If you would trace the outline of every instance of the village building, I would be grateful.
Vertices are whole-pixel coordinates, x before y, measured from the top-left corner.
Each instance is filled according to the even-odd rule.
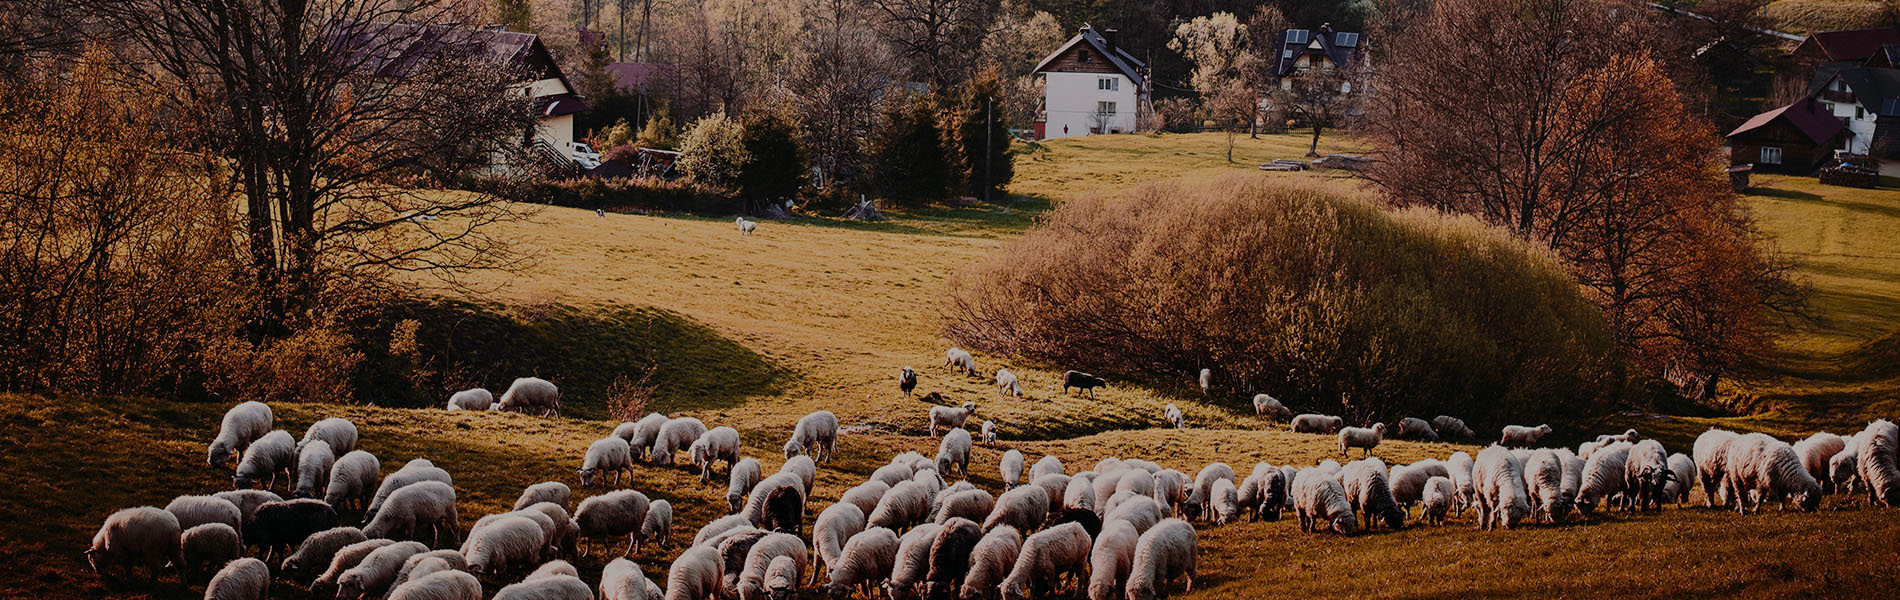
[[[1033,71],[1043,90],[1043,97],[1035,112],[1034,137],[1041,140],[1105,133],[1127,133],[1137,130],[1139,115],[1152,110],[1150,99],[1151,92],[1147,65],[1117,45],[1117,31],[1111,30],[1098,31],[1085,24],[1077,34],[1041,61]]]
[[[1727,134],[1732,165],[1752,165],[1755,171],[1797,174],[1810,174],[1831,160],[1834,152],[1846,137],[1848,127],[1816,98],[1811,97],[1755,116]]]

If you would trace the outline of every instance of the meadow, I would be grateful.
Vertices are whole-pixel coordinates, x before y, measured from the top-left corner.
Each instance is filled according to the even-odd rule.
[[[890,211],[893,221],[867,224],[820,218],[762,222],[756,236],[740,237],[728,219],[617,214],[549,208],[509,232],[521,247],[535,249],[534,266],[519,272],[477,274],[457,293],[418,279],[416,291],[486,302],[523,323],[546,318],[548,305],[575,311],[663,311],[670,324],[653,335],[691,335],[694,344],[723,350],[677,354],[655,374],[691,383],[657,388],[649,409],[735,427],[769,472],[782,464],[780,448],[798,416],[820,408],[836,411],[846,428],[836,462],[821,466],[811,515],[900,451],[935,452],[936,441],[925,434],[927,403],[900,395],[893,380],[899,366],[914,366],[923,378],[917,390],[978,403],[976,421],[994,420],[1002,433],[999,447],[979,447],[970,465],[974,484],[998,491],[997,461],[1007,448],[1062,457],[1071,473],[1109,456],[1142,457],[1191,474],[1210,461],[1225,461],[1244,474],[1255,461],[1301,465],[1340,455],[1332,436],[1294,434],[1238,408],[1245,400],[1221,395],[1205,401],[1188,381],[1114,381],[1094,399],[1056,391],[1062,367],[978,354],[979,369],[1008,368],[1023,377],[1027,398],[1004,397],[985,381],[944,370],[939,298],[946,278],[1034,223],[1040,210],[1081,193],[1111,193],[1146,180],[1246,172],[1267,159],[1300,157],[1307,137],[1297,133],[1237,139],[1236,164],[1226,163],[1223,135],[1104,136],[1044,144],[1024,150],[1011,204]],[[1742,515],[1702,508],[1699,488],[1689,506],[1642,514],[1603,513],[1566,525],[1480,533],[1469,513],[1445,525],[1344,537],[1300,533],[1294,519],[1201,528],[1201,578],[1187,598],[1318,597],[1888,597],[1900,587],[1899,512],[1861,508],[1850,499],[1830,498],[1821,512]],[[204,449],[225,406],[130,398],[12,396],[0,397],[0,540],[0,597],[138,597],[147,593],[140,585],[106,585],[86,570],[82,550],[101,520],[115,509],[229,488],[228,474],[204,466]],[[1777,351],[1783,359],[1753,371],[1731,390],[1761,411],[1746,417],[1624,416],[1677,452],[1711,424],[1795,436],[1900,413],[1898,375],[1874,362],[1900,301],[1900,191],[1844,191],[1793,178],[1761,177],[1749,204],[1815,287],[1818,321],[1790,324]],[[454,474],[464,528],[483,514],[505,510],[525,485],[563,480],[584,497],[574,473],[587,445],[613,428],[603,397],[569,397],[562,418],[311,403],[277,405],[278,427],[297,433],[323,416],[349,417],[388,470],[412,457],[427,457]],[[700,484],[690,468],[639,465],[632,486],[676,505],[675,540],[723,512],[724,484]],[[1480,431],[1480,440],[1462,443],[1385,442],[1376,453],[1392,464],[1478,449],[1493,433]],[[559,351],[571,362],[656,341],[587,338]],[[1624,423],[1560,424],[1550,443],[1569,444]],[[682,543],[636,556],[650,577],[661,577]],[[1172,401],[1187,411],[1187,430],[1159,430],[1161,406]],[[1257,176],[1320,179],[1328,185],[1361,185],[1331,173],[1311,172]],[[166,580],[155,597],[194,598],[202,591]],[[584,581],[598,580],[599,556],[578,561]],[[1352,143],[1329,135],[1321,151],[1354,151]],[[298,586],[278,585],[274,598],[308,598]]]

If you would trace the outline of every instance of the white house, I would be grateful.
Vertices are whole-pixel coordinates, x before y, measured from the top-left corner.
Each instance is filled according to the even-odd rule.
[[[1848,134],[1837,149],[1850,154],[1892,157],[1898,149],[1886,142],[1895,124],[1900,124],[1900,70],[1880,68],[1832,68],[1836,64],[1830,63],[1817,70],[1815,93],[1824,112],[1844,121]]]
[[[1044,95],[1037,112],[1034,128],[1036,139],[1042,140],[1100,133],[1123,133],[1136,131],[1139,113],[1148,109],[1150,95],[1147,66],[1116,44],[1116,30],[1098,32],[1085,24],[1077,34],[1040,62],[1033,73],[1039,78]]]

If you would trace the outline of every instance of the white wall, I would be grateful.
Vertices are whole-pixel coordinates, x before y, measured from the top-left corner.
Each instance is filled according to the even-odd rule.
[[[1123,74],[1046,72],[1044,85],[1045,97],[1045,119],[1044,139],[1049,139],[1087,135],[1100,122],[1096,117],[1099,102],[1116,102],[1116,113],[1106,119],[1105,133],[1124,133],[1136,131],[1137,92],[1135,83]],[[1110,78],[1118,80],[1114,91],[1100,89],[1100,78]]]
[[[535,140],[543,141],[565,156],[570,150],[568,144],[575,140],[574,127],[574,115],[570,114],[557,117],[538,119]]]
[[[1844,141],[1841,149],[1853,154],[1867,154],[1875,133],[1876,117],[1873,113],[1862,110],[1860,118],[1856,118],[1856,109],[1860,105],[1853,103],[1844,103],[1828,102],[1834,116],[1846,119],[1850,134]]]
[[[572,92],[562,84],[560,79],[551,78],[536,81],[528,84],[527,90],[530,95],[537,98],[545,96],[568,93]]]

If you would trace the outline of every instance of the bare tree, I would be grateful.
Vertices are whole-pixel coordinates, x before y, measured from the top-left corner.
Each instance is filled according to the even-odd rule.
[[[930,84],[933,90],[949,90],[974,75],[977,57],[984,39],[990,34],[999,4],[996,0],[871,0],[871,4],[883,15],[884,26],[881,30],[887,42],[901,50],[910,63],[912,74]]]
[[[892,82],[893,65],[885,58],[887,48],[850,0],[819,0],[814,7],[807,34],[790,75],[791,87],[799,92],[789,95],[805,135],[806,147],[823,183],[842,178],[847,180],[863,168],[864,141],[871,133],[877,117],[877,100]]]
[[[1273,108],[1291,113],[1313,130],[1307,156],[1318,157],[1317,146],[1324,128],[1341,123],[1350,116],[1356,104],[1357,95],[1352,93],[1351,82],[1343,73],[1332,69],[1315,69],[1282,80],[1282,85],[1271,88],[1268,97]]]

